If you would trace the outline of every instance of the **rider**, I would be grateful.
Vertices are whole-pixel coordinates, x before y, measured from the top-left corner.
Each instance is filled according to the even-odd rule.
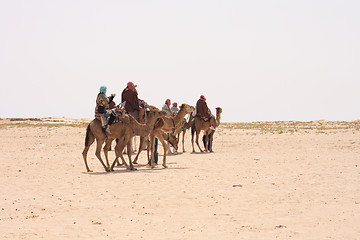
[[[171,102],[171,100],[170,99],[166,99],[166,100],[162,108],[162,110],[166,112],[167,116],[171,116],[172,114],[172,112],[170,108]]]
[[[103,129],[109,134],[111,134],[110,130],[110,126],[112,122],[113,121],[109,121],[108,123],[108,117],[111,113],[109,109],[109,102],[111,102],[114,98],[117,95],[113,94],[110,94],[112,95],[108,98],[106,95],[107,87],[105,86],[101,86],[100,88],[100,92],[98,93],[96,101],[95,116],[96,118],[100,118]]]
[[[170,109],[173,113],[173,115],[176,115],[178,113],[179,109],[177,106],[177,102],[174,102],[172,105],[171,109]]]
[[[215,131],[215,128],[213,122],[214,118],[210,110],[207,105],[205,96],[203,95],[201,95],[199,100],[197,101],[196,106],[196,116],[198,116],[204,120],[206,121],[210,121],[210,129],[214,131]]]
[[[144,123],[143,118],[143,108],[140,106],[138,97],[138,93],[136,89],[136,85],[133,85],[135,84],[131,81],[127,83],[127,87],[123,90],[122,95],[122,103],[126,102],[125,104],[125,108],[126,112],[134,117],[138,122],[143,123]]]

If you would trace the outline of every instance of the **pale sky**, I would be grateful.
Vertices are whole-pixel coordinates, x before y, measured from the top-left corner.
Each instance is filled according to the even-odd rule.
[[[223,107],[222,121],[229,122],[291,120],[306,121],[323,119],[328,120],[360,120],[360,1],[340,0],[233,0],[144,0],[140,1],[132,0],[47,0],[0,0],[0,75],[2,90],[0,96],[1,118],[14,117],[54,117],[93,118],[96,97],[101,85],[108,86],[108,94],[116,93],[115,102],[120,103],[122,89],[130,79],[138,86],[139,97],[160,108],[167,97],[179,103],[195,104],[201,94],[206,96],[208,105],[214,113],[217,106]]]

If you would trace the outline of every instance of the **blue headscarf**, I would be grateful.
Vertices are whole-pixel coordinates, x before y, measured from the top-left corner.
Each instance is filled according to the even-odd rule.
[[[107,88],[106,86],[101,86],[100,89],[100,93],[106,94]]]

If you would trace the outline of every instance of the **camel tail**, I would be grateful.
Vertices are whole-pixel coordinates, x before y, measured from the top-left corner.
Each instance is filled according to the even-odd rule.
[[[95,138],[94,137],[94,136],[90,128],[90,123],[87,127],[85,141],[85,147],[87,147],[90,143],[91,139]]]

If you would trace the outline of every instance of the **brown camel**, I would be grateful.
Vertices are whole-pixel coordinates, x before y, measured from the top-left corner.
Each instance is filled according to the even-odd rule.
[[[131,131],[127,128],[124,133],[120,134],[121,137],[117,137],[119,134],[113,133],[112,133],[106,142],[106,144],[104,148],[104,153],[107,160],[107,157],[108,149],[113,139],[116,138],[118,139],[118,142],[115,148],[116,158],[113,163],[110,169],[112,172],[114,167],[114,166],[119,156],[122,160],[122,162],[126,164],[122,153],[125,146],[130,147],[130,140],[135,136],[139,136],[144,137],[148,135],[150,130],[149,125],[145,124],[141,124],[136,121],[133,117],[129,115]],[[177,148],[177,139],[173,135],[162,132],[162,137],[176,148]],[[130,166],[130,170],[136,170],[133,166],[131,159],[131,151],[127,151],[128,153],[129,162]]]
[[[164,116],[161,120],[159,120],[155,123],[154,127],[150,133],[151,158],[151,167],[153,168],[155,167],[154,158],[154,144],[155,136],[157,137],[163,146],[164,149],[163,164],[162,164],[164,168],[167,168],[166,161],[166,155],[168,150],[168,146],[163,137],[162,138],[162,133],[161,131],[174,133],[176,131],[176,127],[183,119],[185,115],[194,111],[194,107],[191,106],[187,104],[182,104],[179,111],[175,117],[168,117]]]
[[[200,146],[198,141],[200,132],[203,130],[205,133],[205,146],[209,145],[207,143],[207,142],[209,138],[209,133],[213,131],[209,129],[210,127],[210,121],[206,121],[201,118],[197,116],[195,116],[191,128],[192,136],[191,140],[192,142],[193,152],[195,152],[194,143],[194,135],[196,132],[196,139],[195,141],[197,145],[201,152],[203,152],[203,151]],[[218,107],[216,109],[216,122],[215,120],[214,126],[215,128],[220,125],[220,121],[222,110],[222,108]],[[212,146],[210,150],[211,152],[212,150]],[[205,151],[207,151],[207,148],[205,148]]]
[[[151,130],[152,129],[153,129],[156,122],[163,117],[166,116],[166,112],[165,111],[161,111],[157,108],[154,106],[149,106],[150,111],[146,111],[145,118],[145,122]],[[137,161],[140,154],[143,148],[144,143],[145,141],[145,137],[140,137],[140,142],[138,152],[133,162],[135,164],[137,164]],[[148,161],[149,159],[149,153],[148,154]],[[149,151],[149,148],[147,148],[148,150]]]
[[[131,158],[131,151],[126,151],[129,159],[129,167],[126,163],[123,156],[123,151],[126,145],[130,150],[130,141],[133,137],[138,136],[142,136],[144,137],[148,135],[151,129],[145,124],[140,124],[135,118],[130,115],[128,115],[129,120],[129,124],[118,123],[112,124],[111,129],[111,133],[106,140],[104,148],[104,155],[108,164],[108,151],[112,141],[115,139],[119,139],[115,147],[115,151],[116,157],[110,169],[112,171],[117,160],[120,157],[126,168],[132,170],[136,170],[133,165]]]
[[[145,124],[150,128],[148,129],[153,129],[156,122],[158,120],[162,117],[166,115],[166,111],[161,111],[157,108],[154,106],[149,105],[147,111],[145,111]],[[178,148],[178,141],[176,137],[172,134],[167,134],[162,131],[160,133],[162,136],[162,138],[172,145],[177,151]],[[133,164],[137,164],[137,161],[140,154],[143,149],[144,142],[146,138],[146,136],[140,136],[140,143],[138,152],[133,162]],[[149,158],[150,160],[149,154],[150,148],[147,148],[147,158],[149,162]],[[116,158],[117,161],[116,161],[119,166],[120,164],[118,161],[118,158]],[[128,156],[132,154],[133,153],[129,152]],[[128,149],[132,149],[130,148],[128,147]]]
[[[109,161],[106,166],[101,157],[101,149],[103,144],[107,138],[107,137],[104,132],[102,127],[101,122],[99,119],[95,118],[88,124],[86,132],[85,143],[85,147],[82,153],[87,171],[91,172],[90,168],[88,167],[87,160],[87,154],[90,147],[95,140],[96,138],[97,145],[95,154],[106,171],[110,171]],[[117,123],[115,123],[111,126],[111,130],[118,128],[123,128],[126,124],[130,124],[128,119],[123,119]]]

